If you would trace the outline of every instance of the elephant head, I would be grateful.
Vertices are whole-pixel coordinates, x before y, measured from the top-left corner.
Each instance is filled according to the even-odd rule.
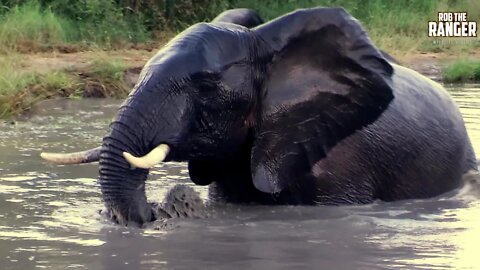
[[[138,82],[116,115],[101,148],[77,154],[69,163],[100,160],[100,185],[105,204],[120,224],[131,225],[152,221],[155,217],[145,195],[145,183],[149,168],[158,162],[189,161],[190,176],[196,184],[207,184],[216,181],[214,174],[195,173],[190,165],[217,160],[231,160],[245,152],[248,166],[245,181],[252,183],[260,192],[276,194],[294,184],[296,175],[311,168],[312,163],[324,157],[334,145],[355,131],[377,119],[393,98],[390,82],[393,69],[373,45],[358,22],[341,8],[315,8],[295,11],[252,29],[231,24],[213,23],[202,23],[192,26],[169,42],[145,65]],[[44,158],[60,162],[69,155],[54,155],[44,153]]]

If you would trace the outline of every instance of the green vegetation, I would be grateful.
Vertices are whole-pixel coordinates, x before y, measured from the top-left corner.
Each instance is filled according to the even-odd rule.
[[[1,78],[0,106],[0,118],[3,118],[20,113],[31,107],[35,103],[42,100],[53,97],[71,97],[76,95],[80,90],[78,81],[74,76],[63,71],[54,71],[46,74],[21,74],[8,79],[4,77]]]
[[[480,81],[480,60],[470,60],[462,59],[454,62],[446,67],[444,71],[444,78],[445,82],[463,82],[476,81]]]
[[[129,91],[124,78],[124,72],[128,68],[120,59],[109,59],[101,57],[90,64],[86,69],[89,72],[81,72],[73,70],[53,70],[42,72],[16,72],[20,67],[21,57],[17,55],[8,57],[0,58],[0,118],[3,118],[18,114],[28,109],[35,103],[42,100],[55,97],[66,97],[70,98],[83,97],[113,97],[122,98],[126,97]]]
[[[363,23],[372,38],[378,46],[388,51],[399,54],[415,50],[438,52],[448,50],[467,51],[474,47],[480,47],[480,42],[435,42],[426,36],[427,22],[436,19],[437,11],[467,11],[470,20],[480,20],[480,0],[409,0],[395,1],[373,0],[364,1],[348,0],[267,0],[263,1],[253,0],[147,0],[143,1],[133,0],[30,0],[26,2],[19,0],[4,0],[3,9],[0,5],[0,49],[14,49],[22,51],[26,49],[51,48],[67,45],[81,47],[77,49],[97,47],[109,49],[114,48],[123,48],[150,40],[157,40],[159,36],[165,37],[165,33],[178,32],[196,22],[210,20],[222,11],[229,8],[244,7],[255,9],[267,20],[271,19],[301,7],[328,6],[342,6]]]
[[[457,1],[437,0],[406,0],[396,1],[374,0],[361,1],[351,0],[300,0],[292,1],[270,0],[263,1],[251,0],[236,0],[234,5],[238,7],[252,7],[267,19],[271,19],[300,7],[331,6],[343,7],[362,23],[377,46],[397,56],[406,54],[415,51],[425,51],[432,52],[447,51],[464,52],[480,46],[480,41],[458,43],[458,38],[453,42],[435,42],[427,36],[427,23],[436,19],[438,11],[468,11],[469,20],[480,20],[480,0],[461,0]]]
[[[6,5],[0,7],[0,52],[13,51],[26,52],[62,48],[69,46],[69,50],[79,50],[83,48],[94,48],[99,47],[107,49],[124,47],[132,43],[146,42],[150,37],[140,20],[141,16],[135,16],[122,13],[121,9],[115,5],[114,1],[104,0],[94,0],[78,1],[74,0],[50,1],[31,0],[22,4],[23,1],[7,1]]]
[[[15,63],[17,62],[19,57],[13,57],[0,57],[0,95],[4,95],[14,91],[20,90],[24,88],[30,84],[34,81],[34,77],[30,74],[25,74],[17,71],[18,67]]]
[[[67,21],[58,17],[49,10],[41,10],[39,5],[34,3],[28,3],[24,5],[13,7],[10,12],[6,13],[1,19],[0,30],[0,39],[1,49],[11,51],[21,51],[25,49],[40,49],[36,46],[46,46],[49,44],[61,44],[67,41],[66,31],[69,31],[70,25]]]
[[[106,57],[101,57],[92,63],[90,70],[90,72],[84,74],[85,82],[85,89],[84,96],[93,97],[108,97],[123,98],[127,96],[130,90],[125,82],[124,73],[127,67],[121,59],[110,59]]]

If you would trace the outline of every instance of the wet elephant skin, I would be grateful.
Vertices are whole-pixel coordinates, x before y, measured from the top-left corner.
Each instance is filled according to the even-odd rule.
[[[418,74],[388,61],[372,43],[358,22],[341,8],[316,8],[296,11],[250,29],[244,26],[223,22],[201,23],[190,27],[167,44],[147,63],[135,88],[119,110],[103,143],[100,156],[100,182],[104,203],[118,223],[126,225],[141,224],[155,219],[154,211],[144,195],[148,169],[133,168],[122,156],[123,151],[142,157],[159,145],[166,144],[171,149],[164,161],[187,161],[191,180],[198,185],[210,185],[211,200],[240,203],[286,204],[344,204],[367,203],[377,199],[394,200],[431,197],[460,186],[462,173],[475,168],[475,157],[460,114],[455,104],[440,86]]]

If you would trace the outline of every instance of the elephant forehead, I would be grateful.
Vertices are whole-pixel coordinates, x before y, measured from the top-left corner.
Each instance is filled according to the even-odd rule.
[[[153,57],[148,62],[146,66],[151,67],[159,68],[160,66],[165,67],[163,72],[169,72],[182,71],[191,74],[191,73],[207,71],[221,71],[231,64],[244,61],[250,57],[249,52],[249,29],[231,24],[215,23],[200,23],[192,26],[177,36],[167,44]]]

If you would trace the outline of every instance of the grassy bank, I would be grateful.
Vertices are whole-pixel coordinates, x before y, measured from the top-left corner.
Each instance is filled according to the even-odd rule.
[[[445,82],[453,83],[466,82],[480,81],[480,59],[475,60],[461,59],[452,63],[445,68],[444,73],[444,78]]]
[[[52,97],[73,97],[92,96],[125,97],[130,89],[124,81],[125,70],[132,66],[118,58],[105,56],[113,51],[128,48],[156,48],[179,32],[195,22],[208,21],[225,9],[240,7],[252,8],[258,11],[265,20],[269,20],[298,8],[321,6],[343,6],[364,25],[375,44],[397,58],[416,52],[445,52],[465,57],[469,53],[480,48],[480,38],[467,40],[455,39],[432,40],[426,36],[427,22],[436,19],[437,11],[467,11],[469,20],[480,20],[480,1],[474,0],[413,0],[393,1],[371,0],[364,1],[348,0],[269,0],[262,1],[252,0],[144,0],[3,0],[0,6],[0,118],[16,114],[28,108],[36,101]],[[80,69],[59,68],[48,71],[26,71],[19,61],[26,53],[95,51],[109,51]],[[479,80],[478,71],[478,63],[470,61],[460,61],[445,70],[445,79],[451,81]]]
[[[12,51],[21,52],[32,52],[54,50],[79,50],[97,48],[111,49],[124,47],[130,44],[149,41],[150,36],[136,17],[123,15],[113,4],[109,5],[110,1],[86,1],[91,4],[79,6],[82,1],[68,1],[60,2],[50,1],[49,5],[42,5],[38,0],[30,0],[23,4],[7,6],[0,6],[0,28],[0,53],[7,53]],[[72,14],[65,10],[68,6],[73,7],[77,6],[79,14]]]
[[[22,72],[18,72],[21,67],[21,55],[0,58],[0,118],[5,118],[16,115],[28,109],[37,102],[45,99],[57,97],[77,98],[86,97],[108,97],[125,98],[130,90],[131,85],[129,86],[124,76],[125,72],[129,67],[120,59],[101,57],[93,61],[81,70],[69,69],[54,69],[41,72],[34,72],[30,71]]]

